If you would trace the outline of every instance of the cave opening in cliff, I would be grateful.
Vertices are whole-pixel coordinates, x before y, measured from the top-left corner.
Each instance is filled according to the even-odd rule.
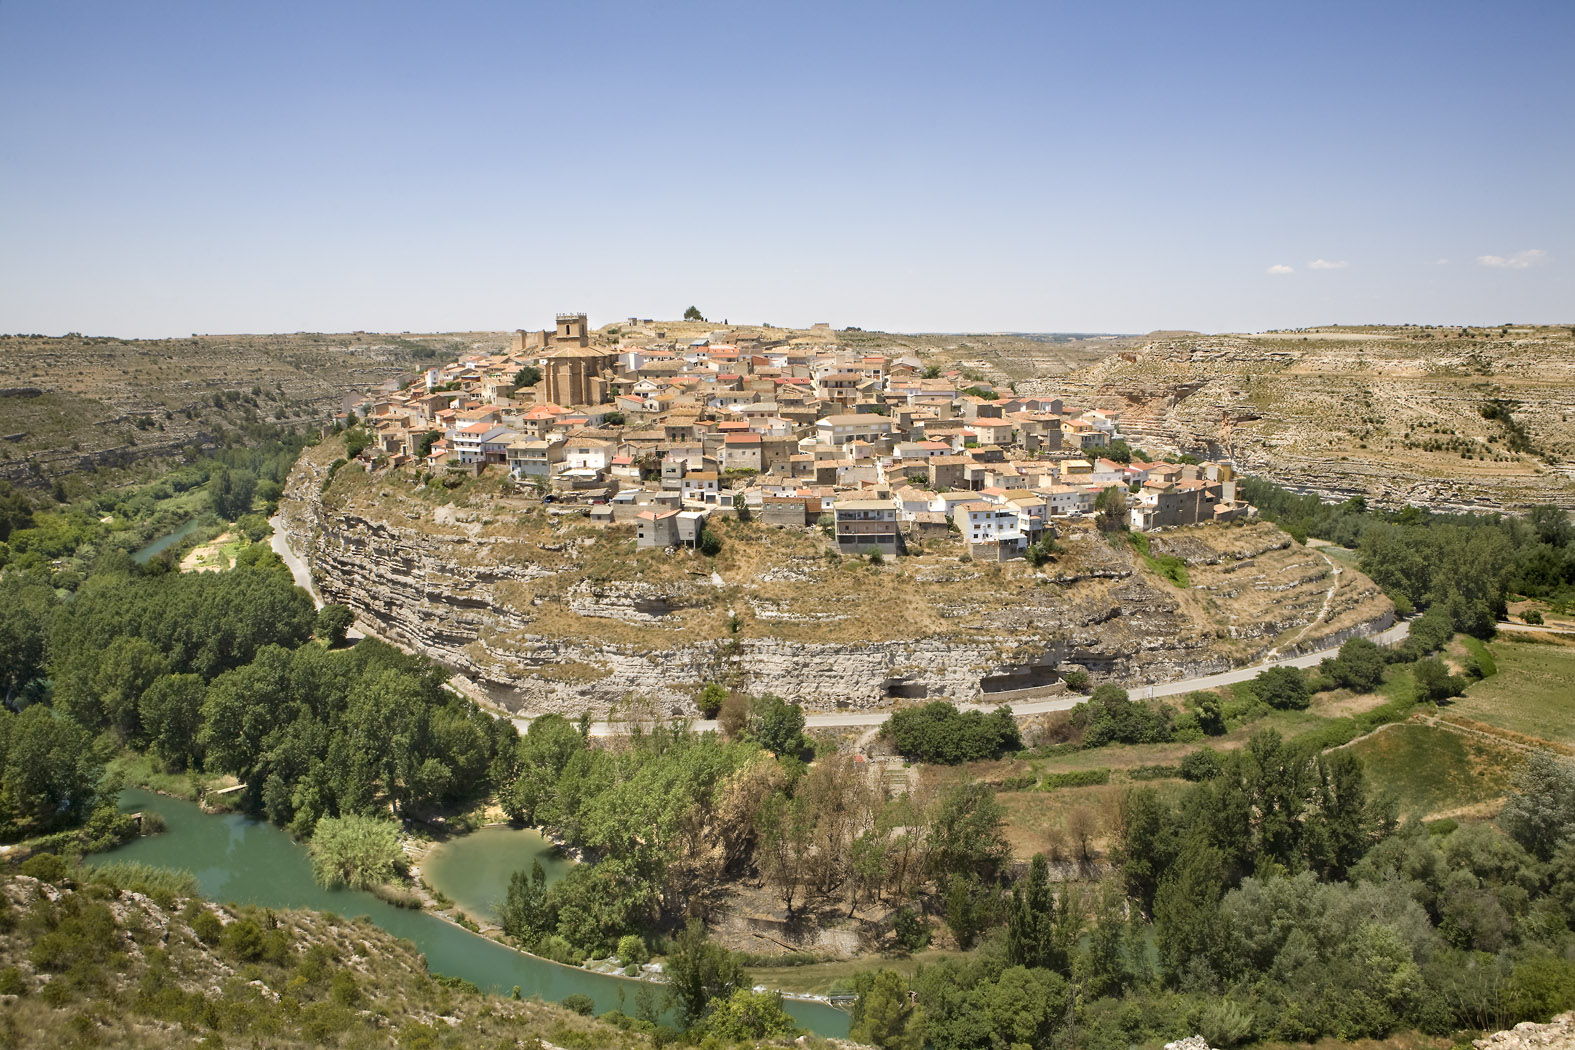
[[[926,699],[928,695],[928,687],[925,683],[914,681],[909,678],[889,679],[884,686],[885,697],[892,700],[903,699]]]
[[[1034,665],[984,677],[980,681],[981,692],[987,694],[1009,692],[1026,689],[1044,688],[1061,680],[1054,665]]]

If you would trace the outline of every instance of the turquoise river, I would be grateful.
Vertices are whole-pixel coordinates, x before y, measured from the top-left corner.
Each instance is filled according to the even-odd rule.
[[[423,912],[396,908],[363,891],[325,890],[315,882],[306,850],[278,828],[236,814],[208,815],[191,803],[132,789],[121,794],[122,807],[128,811],[158,812],[167,822],[166,832],[133,841],[105,857],[192,872],[205,898],[273,908],[304,908],[351,916],[366,916],[388,933],[413,943],[426,959],[431,973],[463,978],[488,991],[506,995],[517,985],[524,995],[556,1001],[576,992],[591,996],[598,1012],[619,1009],[633,1015],[641,982],[555,964],[512,949]],[[849,1016],[825,1003],[787,999],[784,1006],[800,1025],[822,1036],[846,1037]],[[476,884],[482,894],[495,883],[495,875]],[[477,911],[486,914],[490,900],[477,898]]]

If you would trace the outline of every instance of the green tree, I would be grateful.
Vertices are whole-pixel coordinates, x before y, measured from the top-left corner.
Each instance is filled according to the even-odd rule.
[[[0,833],[12,838],[55,830],[79,823],[94,807],[103,770],[94,757],[90,733],[43,705],[32,705],[18,715],[0,712]]]
[[[198,754],[198,735],[202,722],[202,707],[207,688],[199,676],[188,674],[162,675],[152,681],[140,696],[139,707],[141,721],[151,752],[171,770],[179,771],[196,765]]]
[[[880,731],[902,755],[927,763],[952,764],[997,757],[1021,748],[1019,729],[1009,707],[1001,706],[988,715],[978,711],[959,712],[955,706],[945,701],[933,701],[927,704],[894,712]]]
[[[1207,968],[1223,946],[1224,930],[1218,906],[1224,890],[1223,857],[1217,848],[1190,840],[1177,865],[1161,881],[1155,896],[1154,911],[1157,944],[1162,968],[1173,982],[1179,981],[1183,972],[1195,960]]]
[[[696,545],[700,553],[708,557],[715,557],[722,548],[722,540],[716,530],[707,526],[702,526]]]
[[[1302,710],[1309,706],[1311,699],[1311,690],[1301,669],[1289,666],[1275,666],[1260,672],[1253,681],[1253,688],[1259,699],[1274,708],[1284,710]]]
[[[435,443],[443,438],[443,432],[436,430],[430,430],[423,434],[416,444],[416,454],[423,459],[430,455],[431,450]]]
[[[778,755],[795,755],[804,750],[807,743],[803,735],[805,716],[800,706],[768,693],[754,699],[749,713],[748,730],[763,749]]]
[[[337,603],[328,603],[318,610],[314,620],[313,633],[332,647],[342,645],[346,639],[347,633],[354,620],[354,615],[348,606]]]
[[[701,690],[696,701],[697,707],[704,718],[711,719],[716,718],[729,693],[725,687],[715,682],[708,682]]]
[[[500,923],[505,934],[516,939],[528,949],[533,948],[539,939],[557,925],[548,903],[544,871],[539,860],[533,860],[530,871],[519,870],[512,873],[500,914]]]
[[[1112,855],[1127,894],[1138,902],[1144,913],[1152,913],[1160,879],[1170,866],[1177,852],[1175,815],[1152,787],[1128,789],[1121,797],[1118,824],[1122,831]]]
[[[1083,745],[1093,747],[1102,746],[1113,742],[1130,744],[1164,742],[1170,739],[1172,728],[1172,710],[1166,705],[1132,700],[1124,689],[1108,682],[1095,688],[1088,701],[1074,708],[1073,720],[1084,727]]]
[[[151,643],[139,637],[122,636],[116,639],[100,654],[94,680],[94,689],[108,725],[116,730],[123,739],[141,741],[142,731],[139,704],[144,691],[158,678],[169,671],[169,664],[162,653]],[[83,723],[94,729],[91,723]]]
[[[221,520],[233,522],[251,510],[256,484],[256,476],[249,471],[221,467],[214,472],[209,481],[208,494],[211,508]]]
[[[34,524],[32,503],[24,493],[7,482],[0,480],[0,542],[6,541],[14,531],[31,528]]]
[[[1195,712],[1199,726],[1206,735],[1213,736],[1223,735],[1226,731],[1223,700],[1217,691],[1195,691],[1187,696],[1187,703]]]
[[[46,584],[32,580],[20,572],[13,570],[0,577],[0,698],[6,706],[13,706],[29,686],[44,673],[48,624],[56,603],[54,589]]]
[[[1342,644],[1336,657],[1325,659],[1320,666],[1320,671],[1339,686],[1363,693],[1372,691],[1381,683],[1386,662],[1383,650],[1370,640],[1363,638],[1351,638]]]
[[[1047,968],[1065,973],[1068,962],[1064,945],[1058,944],[1056,936],[1056,901],[1048,879],[1048,863],[1043,853],[1036,853],[1032,858],[1028,875],[1013,888],[1007,923],[1006,956],[1009,963],[1033,968]]]
[[[535,387],[541,380],[542,374],[539,366],[528,364],[517,371],[514,377],[514,384],[517,389],[526,389]]]
[[[271,533],[272,527],[264,515],[253,512],[241,514],[236,521],[237,527],[244,537],[251,543],[258,543]]]
[[[744,492],[737,492],[733,498],[732,502],[737,519],[742,522],[748,522],[753,518],[745,496]]]
[[[763,1040],[785,1039],[798,1031],[796,1024],[783,1008],[781,992],[774,991],[753,991],[747,988],[738,988],[725,998],[714,1000],[703,1024],[705,1034],[730,1044],[757,1043]]]
[[[401,810],[416,792],[419,768],[427,755],[430,709],[421,684],[392,668],[364,675],[350,692],[338,739],[334,741],[342,785],[340,796],[341,805],[353,812],[368,812],[379,790],[393,804],[396,811]]]
[[[709,940],[702,922],[692,918],[673,939],[672,947],[667,957],[665,971],[669,979],[669,990],[686,1028],[699,1024],[714,1000],[724,999],[750,987],[740,956]]]
[[[1513,781],[1513,789],[1498,821],[1526,851],[1544,861],[1551,859],[1561,846],[1575,841],[1575,764],[1538,751],[1528,759]]]
[[[922,1014],[914,1003],[902,975],[883,969],[878,971],[862,970],[856,974],[854,980],[858,998],[853,1010],[849,1036],[853,1041],[876,1046],[884,1050],[922,1050],[924,1039]]]
[[[1106,532],[1126,531],[1129,526],[1129,517],[1127,511],[1127,492],[1122,487],[1113,485],[1104,489],[1096,496],[1095,503],[1096,519],[1099,529]]]
[[[779,792],[767,798],[756,811],[755,820],[757,838],[756,859],[763,879],[774,886],[783,901],[789,918],[793,916],[794,904],[808,877],[808,868],[813,846],[814,824],[813,815],[803,798],[790,796]]]
[[[705,319],[696,306],[690,305],[684,312],[683,319],[687,321],[704,321]]]
[[[1004,837],[1005,812],[990,786],[977,783],[963,783],[944,794],[929,825],[927,866],[931,877],[941,879],[970,872],[983,882],[994,882],[1011,851]]]
[[[586,751],[585,741],[570,722],[560,715],[548,714],[536,718],[516,746],[517,773],[503,800],[511,815],[528,823],[558,819],[563,815],[558,804],[560,779],[573,758]]]

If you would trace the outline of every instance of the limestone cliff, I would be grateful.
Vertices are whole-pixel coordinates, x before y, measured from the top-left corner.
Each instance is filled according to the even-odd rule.
[[[1015,700],[1060,689],[1059,671],[1082,667],[1101,680],[1160,681],[1223,670],[1269,651],[1310,650],[1392,622],[1392,607],[1366,578],[1300,546],[1268,524],[1187,529],[1153,537],[1153,554],[1173,553],[1189,565],[1190,585],[1182,588],[1148,570],[1123,540],[1111,541],[1085,526],[1066,529],[1057,559],[1038,572],[1021,562],[998,565],[959,560],[957,546],[932,540],[920,553],[878,566],[835,556],[818,532],[725,521],[723,553],[711,560],[687,551],[636,550],[630,526],[595,527],[574,508],[542,506],[489,475],[450,488],[396,472],[369,474],[352,464],[324,485],[333,448],[308,449],[290,479],[280,513],[294,549],[308,559],[324,600],[346,603],[376,632],[420,650],[482,683],[502,704],[524,711],[604,714],[622,705],[652,702],[660,714],[691,713],[694,693],[708,680],[781,695],[817,709],[870,708],[901,698],[943,697],[966,702]]]

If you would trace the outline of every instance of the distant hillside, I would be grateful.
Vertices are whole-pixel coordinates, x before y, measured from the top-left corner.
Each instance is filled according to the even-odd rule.
[[[1153,335],[1124,341],[1090,368],[1019,385],[1020,392],[1065,392],[1070,400],[1122,412],[1121,429],[1137,447],[1233,458],[1242,468],[1290,487],[1337,499],[1357,494],[1384,504],[1415,503],[1438,507],[1513,508],[1551,502],[1575,510],[1575,334],[1569,326],[1509,326],[1484,330],[1408,326],[1310,329],[1249,335]]]
[[[189,339],[141,340],[88,337],[0,336],[0,356],[5,362],[4,388],[0,390],[0,479],[46,488],[56,479],[102,468],[115,473],[143,462],[180,456],[187,447],[210,445],[222,432],[317,427],[332,417],[345,391],[378,383],[468,350],[505,345],[502,335],[391,336],[360,333],[341,335],[301,333],[292,335],[195,336]]]

